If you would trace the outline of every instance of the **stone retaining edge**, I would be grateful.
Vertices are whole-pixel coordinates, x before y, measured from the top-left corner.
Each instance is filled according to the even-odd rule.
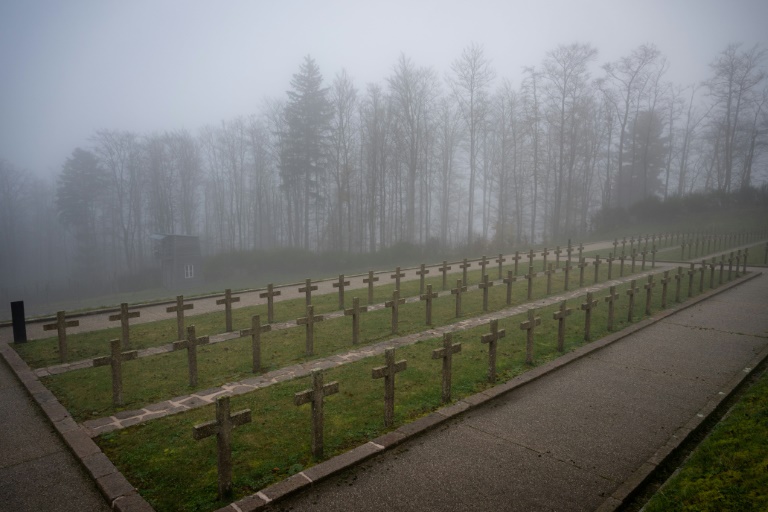
[[[752,272],[726,284],[704,292],[686,302],[657,313],[622,330],[587,344],[485,391],[466,397],[346,452],[331,458],[217,510],[216,512],[255,512],[274,502],[306,489],[328,477],[348,469],[369,458],[426,432],[460,414],[484,404],[492,399],[524,386],[540,378],[672,315],[759,276],[762,272]],[[602,512],[615,511],[648,478],[660,463],[651,462],[659,458],[666,459],[685,440],[678,437],[676,441],[672,439],[637,470],[607,498],[598,510]],[[711,400],[699,413],[682,430],[687,433],[685,439],[697,429],[726,397],[730,395],[749,374],[745,372],[733,379],[729,385],[727,395],[719,395]],[[768,347],[755,360],[768,358]]]

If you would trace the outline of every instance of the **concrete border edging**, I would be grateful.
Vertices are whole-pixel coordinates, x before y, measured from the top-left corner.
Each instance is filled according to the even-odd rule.
[[[702,293],[688,301],[659,312],[624,329],[582,346],[566,354],[515,377],[506,382],[465,398],[411,422],[340,455],[331,458],[217,510],[216,512],[255,512],[274,502],[310,487],[314,484],[339,472],[347,470],[361,462],[426,432],[458,415],[484,404],[492,399],[524,386],[567,365],[668,317],[760,276],[763,272],[751,272],[746,275]],[[659,464],[675,451],[685,439],[680,439],[674,442],[669,442],[629,477],[599,508],[600,512],[615,511],[649,477]],[[728,397],[749,374],[745,373],[734,378],[728,387],[728,393],[714,398],[679,431],[687,432],[686,439],[700,426],[722,401]],[[767,347],[758,358],[768,358]]]

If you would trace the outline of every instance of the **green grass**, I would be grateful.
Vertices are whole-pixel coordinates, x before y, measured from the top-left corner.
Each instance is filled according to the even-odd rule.
[[[764,372],[762,376],[700,445],[696,448],[682,468],[653,496],[644,509],[648,512],[689,511],[727,511],[768,510],[768,429],[768,372]]]
[[[157,510],[212,510],[225,504],[216,500],[216,464],[215,441],[209,439],[197,442],[192,439],[192,426],[214,418],[213,405],[99,436],[96,441],[119,469]],[[251,408],[254,422],[238,428],[234,434],[234,499],[247,495],[318,462],[310,454],[310,414],[308,406],[296,407],[292,401],[293,394],[309,387],[309,376],[232,398],[232,411]],[[327,457],[341,453],[386,432],[383,423],[383,392],[381,380],[371,380],[371,369],[384,363],[382,355],[328,370],[325,377],[326,383],[335,380],[340,383],[340,393],[326,398],[325,448]],[[440,361],[431,360],[431,352],[441,345],[441,339],[435,338],[397,349],[396,359],[407,359],[408,368],[397,376],[395,428],[440,407]],[[453,400],[487,389],[487,345],[480,343],[480,336],[489,331],[488,324],[454,334],[454,342],[462,343],[462,352],[454,357]],[[506,337],[499,342],[497,359],[500,381],[505,381],[529,369],[525,362],[525,332],[519,329],[523,314],[500,320],[499,327],[506,330]],[[538,310],[543,323],[535,332],[534,367],[557,357],[556,342],[557,323],[551,318],[556,305]],[[568,303],[576,311],[567,319],[566,352],[583,345],[584,314],[578,309],[583,297]],[[602,298],[608,294],[606,290],[593,295],[600,302],[592,318],[592,337],[597,339],[606,334],[607,306]],[[627,326],[626,284],[616,288],[621,297],[616,305],[615,330]],[[635,306],[635,322],[643,317],[645,293],[641,291]],[[654,291],[652,311],[659,311],[661,298],[660,283]],[[673,305],[675,287],[672,283],[668,292],[668,304]],[[687,291],[687,278],[683,284],[683,299]],[[698,291],[698,281],[694,280],[694,296]]]

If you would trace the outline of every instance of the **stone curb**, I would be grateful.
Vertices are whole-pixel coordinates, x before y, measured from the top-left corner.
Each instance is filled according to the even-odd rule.
[[[0,353],[19,379],[29,394],[51,423],[63,441],[89,474],[99,490],[113,510],[124,512],[151,512],[153,509],[91,439],[87,434],[73,419],[52,393],[45,388],[30,368],[9,344],[0,342]]]
[[[617,332],[580,347],[541,366],[532,369],[504,383],[474,395],[469,396],[370,441],[350,451],[331,458],[253,494],[217,510],[216,512],[255,512],[274,502],[306,489],[326,478],[346,470],[371,457],[424,433],[458,415],[484,404],[492,399],[517,389],[628,336],[727,290],[762,275],[759,271],[743,276],[721,286],[702,293],[686,302],[667,309]],[[743,374],[734,378],[728,386],[728,392],[713,399],[684,427],[663,447],[612,493],[597,510],[601,512],[616,511],[652,473],[660,463],[674,451],[683,441],[679,434],[691,435],[716,408],[750,373],[745,370]],[[762,360],[768,356],[768,347],[753,362]],[[752,364],[749,370],[753,370],[758,364]]]

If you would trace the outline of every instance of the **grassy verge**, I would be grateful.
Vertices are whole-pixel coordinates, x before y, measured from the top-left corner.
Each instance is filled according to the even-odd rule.
[[[209,439],[197,443],[192,437],[192,426],[214,417],[213,405],[100,436],[96,442],[157,510],[212,510],[225,504],[216,500],[216,443]],[[232,398],[233,411],[251,408],[254,421],[235,430],[233,454],[235,499],[252,493],[318,462],[310,456],[310,413],[308,407],[295,407],[292,402],[293,394],[309,387],[309,376]],[[380,355],[326,371],[325,380],[340,382],[340,393],[326,398],[325,447],[329,458],[388,431],[383,426],[383,392],[381,380],[371,380],[371,369],[384,363]],[[432,350],[441,346],[441,340],[436,338],[398,349],[396,359],[407,359],[408,369],[397,376],[395,428],[440,407],[440,362],[431,359]],[[487,388],[487,346],[480,342],[480,336],[488,330],[488,325],[454,334],[454,342],[462,343],[462,352],[454,357],[453,397],[458,399]],[[525,364],[525,332],[518,329],[524,315],[502,319],[498,326],[506,330],[506,337],[500,341],[497,355],[499,380],[504,381],[532,368]],[[538,310],[542,323],[535,333],[535,367],[557,357],[556,342],[557,323],[552,318],[555,306]],[[568,304],[576,311],[567,321],[566,352],[584,344],[584,314],[579,311],[580,298]],[[606,334],[607,308],[603,299],[608,294],[607,290],[594,295],[600,304],[593,314],[593,340]],[[620,298],[615,311],[615,329],[627,326],[626,284],[616,288]],[[643,317],[645,293],[641,292],[635,303],[635,322]],[[660,309],[661,292],[655,288],[652,311]],[[673,284],[668,291],[668,304],[673,305],[675,288]],[[686,297],[687,287],[684,283],[682,296]]]
[[[768,372],[764,372],[760,378],[698,447],[675,475],[653,496],[644,509],[649,512],[685,511],[768,510],[768,443]]]

